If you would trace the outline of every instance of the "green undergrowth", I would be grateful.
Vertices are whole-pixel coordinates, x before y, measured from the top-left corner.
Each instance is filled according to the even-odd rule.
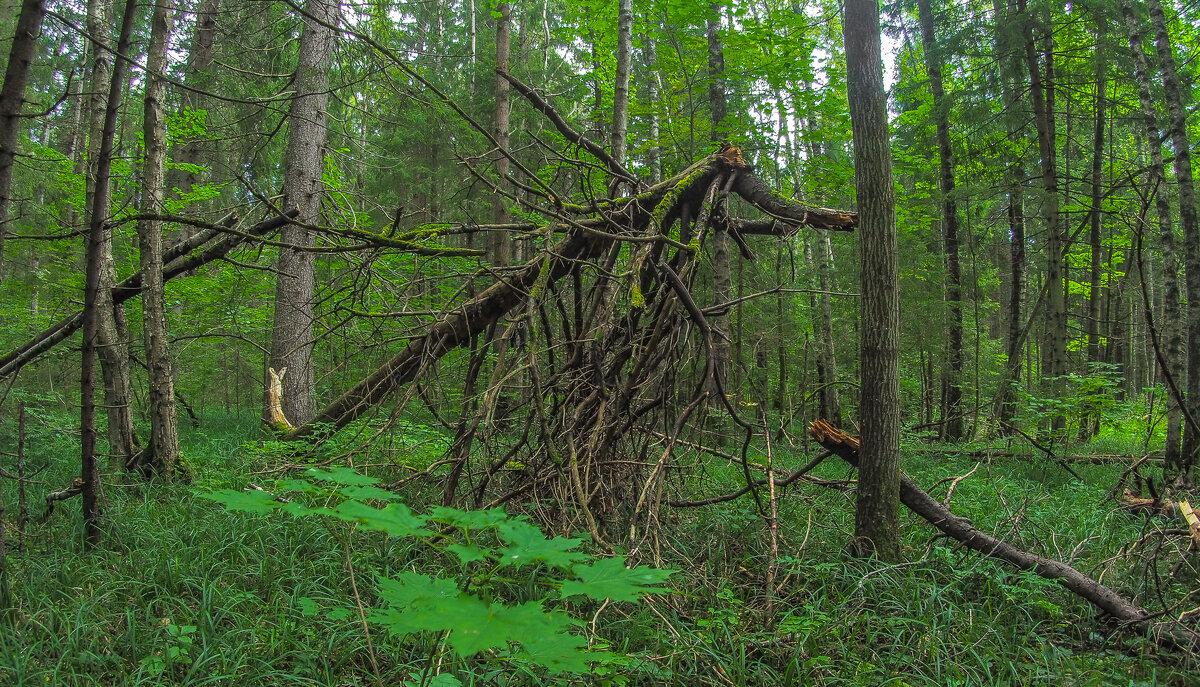
[[[545,533],[585,538],[562,565],[544,560],[517,567],[474,563],[449,549],[469,537],[494,564],[510,544],[497,529],[431,531],[447,525],[428,510],[438,495],[401,494],[431,536],[390,536],[332,515],[233,512],[203,495],[222,488],[241,492],[251,482],[309,508],[337,509],[347,499],[336,487],[306,491],[296,481],[300,474],[258,473],[287,449],[261,441],[256,418],[206,416],[202,428],[186,430],[185,451],[196,483],[147,486],[124,474],[105,477],[106,542],[87,554],[81,550],[77,499],[64,503],[47,522],[41,522],[41,495],[70,481],[77,449],[66,417],[50,413],[32,420],[29,464],[43,468],[31,489],[33,512],[26,553],[18,554],[12,529],[16,487],[5,480],[8,560],[14,608],[0,621],[0,685],[1197,685],[1195,659],[1161,652],[1144,640],[1115,631],[1089,605],[1041,577],[1021,573],[935,538],[933,529],[907,512],[903,521],[907,562],[893,566],[846,557],[845,547],[853,527],[853,491],[800,484],[782,492],[776,596],[763,591],[771,559],[766,527],[750,496],[715,506],[664,510],[637,563],[678,571],[662,584],[673,591],[636,601],[567,596],[560,587],[576,577],[575,564],[612,560],[587,546],[586,536],[570,532]],[[1122,465],[1073,465],[1085,480],[1082,484],[1051,461],[992,460],[910,450],[924,441],[907,444],[904,469],[924,486],[976,470],[957,484],[951,505],[981,528],[1027,549],[1066,560],[1142,603],[1170,602],[1197,581],[1184,575],[1158,584],[1125,561],[1105,562],[1141,534],[1145,523],[1103,502]],[[436,623],[392,633],[371,615],[389,609],[387,579],[455,579],[459,590],[512,606],[538,602],[539,613],[557,613],[572,648],[594,653],[571,671],[520,659],[520,636],[508,647],[457,653],[452,632],[429,629]],[[671,489],[685,497],[702,497],[737,489],[741,469],[715,461]],[[438,446],[445,446],[437,430],[414,423],[408,450],[420,468],[430,464]],[[814,474],[829,480],[853,479],[845,465],[829,458]],[[780,471],[793,469],[808,459],[776,446],[775,460]],[[356,587],[370,631],[370,647],[355,598]],[[363,502],[380,508],[385,502],[360,493]],[[946,483],[931,490],[938,499],[946,495]]]

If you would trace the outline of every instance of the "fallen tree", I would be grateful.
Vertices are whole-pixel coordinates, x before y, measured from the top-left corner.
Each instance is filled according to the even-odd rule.
[[[1200,633],[1178,622],[1159,620],[1161,614],[1152,613],[1127,600],[1115,591],[1064,563],[1022,550],[974,527],[968,519],[958,516],[923,490],[905,474],[901,473],[900,497],[902,503],[941,532],[970,549],[989,557],[1004,561],[1021,570],[1031,571],[1042,577],[1056,581],[1112,618],[1152,638],[1164,640],[1181,648],[1193,650],[1200,647]],[[859,440],[834,427],[824,420],[816,420],[810,424],[809,433],[823,448],[854,466],[858,465]]]

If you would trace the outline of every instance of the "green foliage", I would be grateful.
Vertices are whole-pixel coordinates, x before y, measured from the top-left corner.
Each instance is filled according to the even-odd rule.
[[[378,596],[385,606],[371,611],[365,618],[399,636],[433,633],[441,637],[463,662],[482,652],[501,660],[534,665],[551,673],[589,673],[589,664],[611,659],[605,652],[588,649],[586,640],[570,631],[577,623],[561,600],[578,594],[597,601],[637,601],[647,594],[664,594],[662,585],[674,571],[637,566],[627,569],[624,557],[600,558],[577,550],[582,540],[548,536],[522,517],[507,516],[501,510],[465,511],[440,505],[418,516],[393,493],[377,487],[379,480],[340,466],[330,469],[310,468],[308,480],[290,480],[280,486],[296,492],[296,500],[280,499],[263,491],[213,490],[200,495],[225,505],[228,510],[263,514],[278,510],[302,517],[320,516],[354,523],[359,529],[383,532],[393,538],[419,540],[432,551],[449,553],[460,563],[458,576],[427,575],[412,571],[377,576]],[[506,575],[525,573],[525,583],[536,589],[535,598],[521,603],[504,602],[506,585],[514,581]],[[304,614],[315,614],[316,600],[303,599]],[[379,509],[367,501],[392,501]],[[302,494],[315,505],[303,505]],[[331,610],[344,617],[346,609]]]

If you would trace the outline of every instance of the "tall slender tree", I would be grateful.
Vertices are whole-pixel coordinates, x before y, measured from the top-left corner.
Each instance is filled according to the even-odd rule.
[[[30,65],[36,53],[37,39],[45,12],[45,0],[23,0],[11,46],[3,84],[0,88],[0,276],[3,272],[5,237],[7,233],[8,213],[14,158],[17,151],[17,137]]]
[[[1187,133],[1187,117],[1174,52],[1160,0],[1148,0],[1151,24],[1153,28],[1168,115],[1168,130],[1175,153],[1174,168],[1178,188],[1179,214],[1183,238],[1187,308],[1186,312],[1187,334],[1187,376],[1185,401],[1187,413],[1200,422],[1200,220],[1198,220],[1191,159],[1191,150]],[[1200,456],[1200,430],[1189,422],[1184,429],[1180,459],[1171,476],[1173,481],[1186,486],[1192,483],[1192,470]]]
[[[1160,249],[1163,257],[1163,321],[1159,324],[1165,335],[1162,350],[1164,366],[1182,390],[1188,370],[1184,367],[1184,324],[1180,304],[1179,281],[1179,263],[1174,229],[1172,225],[1170,199],[1165,187],[1165,171],[1158,117],[1153,100],[1150,72],[1147,63],[1140,24],[1134,15],[1130,0],[1122,0],[1121,5],[1134,64],[1143,119],[1143,130],[1150,156],[1150,163],[1147,184],[1155,196]],[[1180,401],[1173,393],[1169,401],[1163,463],[1168,471],[1179,470],[1182,436]]]
[[[179,455],[179,447],[172,368],[167,339],[166,304],[162,275],[163,259],[163,222],[147,218],[138,222],[140,261],[143,277],[143,336],[149,383],[150,442],[139,467],[170,481]],[[166,148],[165,96],[166,83],[163,71],[166,65],[168,43],[174,20],[174,9],[168,0],[158,0],[152,12],[150,41],[147,53],[147,69],[143,124],[144,159],[141,209],[143,216],[163,212]]]
[[[334,30],[340,10],[340,0],[306,0],[304,7],[295,78],[296,90],[288,115],[290,131],[284,159],[284,194],[288,208],[300,208],[297,222],[284,228],[281,238],[286,245],[279,252],[270,366],[277,370],[288,369],[282,383],[282,406],[284,414],[292,423],[301,424],[308,421],[314,413],[314,328],[315,254],[304,249],[314,246],[314,237],[306,226],[318,222],[324,195],[323,178],[327,128],[326,121],[330,71],[334,48]]]
[[[880,24],[878,0],[846,0],[843,30],[846,52],[848,102],[852,125],[855,180],[860,231],[861,333],[861,394],[859,406],[861,444],[856,502],[854,550],[860,554],[874,554],[883,560],[893,561],[901,559],[899,531],[900,483],[899,458],[899,277],[895,200],[889,130],[883,81]]]
[[[100,478],[96,452],[95,393],[94,374],[97,344],[100,340],[100,322],[105,304],[100,291],[112,291],[103,287],[102,276],[104,235],[112,233],[108,220],[112,161],[122,89],[126,72],[126,60],[120,56],[111,71],[95,166],[95,188],[92,198],[86,257],[80,384],[81,394],[81,467],[84,534],[87,545],[94,545],[100,541]],[[117,46],[118,56],[128,55],[137,4],[136,0],[126,0]],[[111,294],[107,307],[111,308]]]
[[[942,221],[946,274],[945,297],[949,319],[947,331],[947,364],[942,381],[943,409],[942,439],[956,441],[963,439],[965,424],[962,408],[963,354],[962,293],[959,248],[959,226],[953,153],[950,140],[949,105],[943,83],[940,49],[935,38],[934,20],[929,0],[918,0],[923,49],[933,102],[933,113],[939,157],[939,182],[942,199]]]
[[[709,101],[711,117],[711,140],[717,141],[721,140],[727,108],[724,48],[721,39],[721,3],[714,2],[709,5],[709,10],[706,20],[706,32],[708,51],[709,85]],[[732,281],[729,251],[730,237],[722,226],[715,230],[711,239],[714,298],[717,303],[726,303],[732,300]],[[732,393],[730,373],[731,350],[730,341],[731,330],[729,313],[725,310],[711,319],[715,337],[714,346],[716,363],[714,371],[714,379],[719,381],[726,393]]]

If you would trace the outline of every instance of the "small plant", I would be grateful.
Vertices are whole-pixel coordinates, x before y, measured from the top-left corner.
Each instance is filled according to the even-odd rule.
[[[285,502],[264,491],[215,490],[202,495],[235,510],[257,513],[281,511],[300,517],[326,517],[353,523],[362,529],[381,531],[392,537],[419,540],[459,570],[458,575],[426,574],[410,569],[392,576],[377,575],[377,593],[384,606],[368,611],[366,621],[383,626],[395,635],[435,635],[464,662],[481,655],[492,661],[511,661],[539,667],[550,673],[590,673],[590,664],[620,658],[588,647],[584,638],[569,631],[581,622],[567,612],[566,598],[581,597],[598,601],[636,601],[644,595],[669,591],[660,586],[674,571],[641,566],[628,568],[623,557],[600,558],[577,550],[582,540],[548,536],[522,516],[511,516],[498,509],[470,511],[440,506],[416,514],[393,493],[376,486],[378,481],[345,468],[314,469],[308,471],[313,480],[284,480],[280,489],[310,495],[311,506],[298,499]],[[519,587],[529,599],[521,603],[509,603],[512,587]],[[319,608],[314,600],[302,601],[305,615],[315,615]],[[333,609],[326,617],[348,621],[351,616],[342,609]],[[380,509],[368,502],[386,503]]]

